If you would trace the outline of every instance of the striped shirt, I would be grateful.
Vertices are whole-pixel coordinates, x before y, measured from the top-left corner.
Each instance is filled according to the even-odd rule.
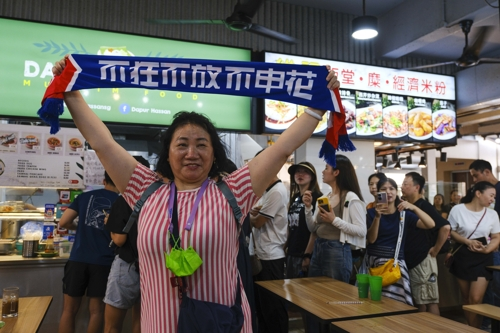
[[[210,181],[206,190],[199,204],[191,231],[184,230],[199,189],[181,191],[177,192],[178,219],[182,249],[192,245],[204,262],[192,276],[187,277],[189,298],[231,306],[235,303],[238,273],[237,268],[238,236],[232,208],[214,181]],[[141,329],[143,333],[176,332],[180,305],[177,288],[173,288],[170,283],[170,278],[174,276],[166,267],[164,253],[170,249],[167,234],[169,225],[168,212],[168,201],[171,189],[170,184],[165,184],[152,194],[143,206],[138,222],[138,249],[141,273]],[[245,217],[257,199],[252,189],[249,170],[246,165],[224,179],[236,198]],[[123,197],[132,207],[150,184],[158,179],[156,174],[139,163],[128,184]],[[242,306],[245,320],[242,332],[252,332],[250,308],[242,286],[241,288]]]

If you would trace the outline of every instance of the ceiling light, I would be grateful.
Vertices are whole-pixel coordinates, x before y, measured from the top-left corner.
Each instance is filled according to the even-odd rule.
[[[412,157],[410,152],[410,155],[406,157],[406,163],[408,164],[412,164]]]
[[[398,160],[394,167],[394,169],[399,170],[401,170],[401,165],[399,160]]]
[[[500,144],[500,135],[497,135],[497,137],[494,141],[496,142],[494,143]]]
[[[426,162],[425,155],[423,155],[422,154],[421,159],[418,165],[420,169],[421,168],[425,168],[427,167]]]
[[[363,16],[357,17],[352,21],[352,32],[353,30],[352,36],[353,38],[362,40],[374,38],[378,35],[377,26],[377,18],[373,16],[365,16],[365,0],[363,0]]]
[[[383,159],[382,168],[386,168],[388,164],[388,160],[386,156],[383,156]]]

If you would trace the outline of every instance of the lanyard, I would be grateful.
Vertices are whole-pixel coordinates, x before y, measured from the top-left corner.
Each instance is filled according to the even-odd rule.
[[[185,229],[189,231],[191,230],[195,215],[199,205],[199,203],[208,185],[209,179],[208,181],[208,177],[203,183],[197,195],[192,209],[187,222]],[[169,214],[169,218],[172,219],[173,213],[174,204],[174,200],[177,194],[176,189],[175,183],[173,181],[171,184],[171,191],[169,201],[169,206],[168,210]],[[172,223],[170,223],[169,230],[171,234],[174,230],[174,227]]]

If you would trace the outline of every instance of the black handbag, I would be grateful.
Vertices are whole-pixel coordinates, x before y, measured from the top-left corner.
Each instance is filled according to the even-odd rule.
[[[448,269],[452,266],[454,259],[454,255],[462,248],[464,244],[462,242],[461,244],[455,243],[455,244],[452,250],[447,256],[445,259],[444,264]],[[482,221],[486,213],[486,207],[485,210],[475,229],[474,230],[467,238],[468,239],[473,235]],[[484,237],[477,239],[480,240],[485,246],[487,243],[485,237]]]
[[[218,303],[196,300],[189,297],[186,292],[182,292],[182,298],[178,320],[178,333],[195,333],[199,332],[214,333],[240,333],[244,323],[244,315],[242,309],[241,302],[240,283],[238,277],[236,300],[235,304],[230,307]]]

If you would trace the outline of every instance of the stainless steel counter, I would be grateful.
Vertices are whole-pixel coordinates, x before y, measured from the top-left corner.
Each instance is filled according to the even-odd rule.
[[[9,266],[30,266],[34,265],[38,266],[43,265],[63,265],[67,262],[68,258],[57,257],[47,258],[43,257],[31,258],[25,258],[20,255],[0,255],[0,267]]]

